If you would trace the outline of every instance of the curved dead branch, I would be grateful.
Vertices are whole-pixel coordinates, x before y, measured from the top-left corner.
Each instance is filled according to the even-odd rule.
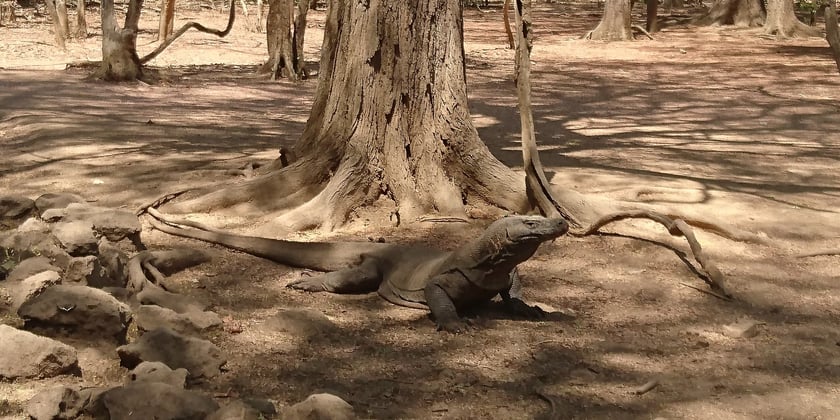
[[[133,294],[138,293],[147,287],[157,287],[165,289],[169,289],[166,283],[167,276],[187,268],[209,261],[209,256],[203,252],[187,248],[163,251],[142,251],[129,260],[126,268],[128,281],[125,287]]]
[[[530,199],[541,212],[548,216],[560,214],[576,228],[580,228],[582,221],[574,219],[571,214],[554,195],[544,174],[539,158],[534,131],[530,97],[530,50],[531,46],[530,33],[530,0],[516,0],[517,33],[518,41],[516,59],[516,76],[522,126],[522,139],[523,157],[526,176],[526,188]],[[722,273],[703,251],[692,230],[686,222],[678,218],[672,218],[657,212],[645,210],[628,210],[613,212],[601,217],[585,229],[573,229],[570,233],[577,236],[588,236],[596,233],[605,225],[621,220],[632,218],[640,218],[652,220],[665,226],[671,235],[685,237],[695,260],[699,263],[706,277],[705,280],[712,290],[727,297],[731,296],[726,289]]]
[[[190,29],[195,29],[201,32],[212,34],[220,37],[224,37],[231,31],[235,18],[235,0],[230,0],[230,6],[229,19],[226,28],[222,30],[218,30],[206,27],[199,23],[192,21],[185,24],[177,31],[163,42],[154,50],[140,59],[140,64],[145,64],[155,58],[176,40]]]

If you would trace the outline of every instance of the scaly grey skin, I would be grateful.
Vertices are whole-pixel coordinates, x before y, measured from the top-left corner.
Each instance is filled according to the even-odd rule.
[[[364,242],[320,242],[306,243],[245,236],[183,228],[173,228],[156,220],[152,221],[153,226],[168,233],[218,244],[287,265],[329,272],[322,275],[290,282],[287,286],[295,289],[313,292],[352,293],[364,293],[376,291],[385,299],[397,305],[430,310],[439,329],[452,332],[462,331],[467,325],[458,315],[457,310],[488,301],[497,295],[501,296],[507,310],[511,313],[532,318],[545,316],[544,312],[537,307],[528,305],[521,300],[521,289],[516,266],[532,256],[541,243],[557,238],[567,232],[568,224],[561,218],[551,219],[539,216],[510,216],[494,221],[480,237],[451,252],[418,245],[398,245]]]

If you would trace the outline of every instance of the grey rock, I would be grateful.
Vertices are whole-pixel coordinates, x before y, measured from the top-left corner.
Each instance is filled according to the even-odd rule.
[[[265,399],[257,398],[244,398],[243,402],[252,407],[261,413],[267,418],[271,418],[278,414],[277,410],[273,402],[269,400]]]
[[[19,282],[14,282],[9,285],[10,291],[12,298],[12,310],[16,312],[23,305],[43,292],[50,287],[59,283],[61,279],[58,273],[54,271],[45,271],[31,276]]]
[[[186,296],[168,292],[159,288],[144,288],[137,296],[139,303],[149,305],[156,305],[167,308],[179,313],[198,312],[204,311],[207,307],[207,305]]]
[[[133,368],[143,361],[159,361],[174,369],[185,368],[189,373],[188,377],[191,381],[216,377],[220,372],[220,368],[226,361],[218,347],[206,340],[184,336],[166,328],[159,328],[142,335],[136,342],[119,347],[117,351],[123,366]]]
[[[65,211],[62,207],[61,209],[49,209],[41,213],[41,219],[47,222],[52,223],[58,222],[64,220],[65,216]]]
[[[143,362],[136,366],[131,372],[129,376],[129,380],[135,382],[142,382],[144,381],[165,383],[180,388],[184,388],[186,383],[186,379],[188,375],[188,371],[183,368],[173,370],[163,362]]]
[[[5,325],[0,325],[0,378],[5,379],[51,377],[67,373],[80,373],[76,349],[52,339],[40,336]]]
[[[60,386],[43,390],[30,399],[26,407],[26,411],[32,420],[65,420],[75,419],[82,411],[84,402],[80,394],[76,389],[64,386]]]
[[[220,409],[209,416],[208,416],[206,420],[261,420],[261,412],[241,400],[235,400]]]
[[[48,233],[50,230],[50,226],[42,220],[32,217],[27,219],[17,227],[18,232],[35,232]]]
[[[0,235],[0,248],[7,250],[4,252],[10,254],[15,260],[20,261],[33,257],[42,256],[49,258],[57,267],[64,269],[69,262],[70,256],[59,245],[57,240],[51,234],[36,232],[25,232],[11,231],[7,234]]]
[[[11,282],[21,281],[41,272],[50,271],[61,272],[62,270],[54,265],[52,263],[49,258],[38,256],[28,258],[20,262],[9,274],[7,280]]]
[[[210,397],[200,393],[183,389],[160,382],[135,382],[130,384],[112,389],[103,393],[102,400],[108,418],[112,420],[128,420],[145,419],[168,420],[202,420],[214,412],[218,410],[218,404]]]
[[[118,282],[109,277],[107,271],[101,264],[99,259],[95,256],[90,255],[83,257],[75,257],[71,259],[65,272],[63,278],[63,283],[85,285],[96,288],[109,287],[117,287],[121,286]]]
[[[98,244],[99,261],[105,272],[105,276],[113,283],[112,287],[125,287],[127,278],[126,271],[126,267],[128,260],[128,256],[117,246],[113,243],[105,239],[101,239]]]
[[[35,210],[35,202],[27,197],[15,195],[0,196],[0,228],[15,228],[21,224]]]
[[[70,193],[48,193],[42,195],[35,200],[35,205],[38,211],[39,215],[43,215],[44,212],[50,209],[61,209],[65,208],[72,203],[84,203],[85,201],[83,197]]]
[[[18,315],[24,319],[26,328],[68,329],[75,333],[89,334],[101,337],[114,337],[119,341],[123,340],[131,315],[128,306],[102,290],[84,286],[64,285],[58,285],[49,288],[35,297],[29,300],[18,309]]]
[[[161,307],[156,305],[141,305],[134,312],[135,321],[139,329],[143,331],[150,331],[162,327],[167,327],[177,332],[186,334],[197,333],[215,327],[222,326],[222,320],[216,313],[208,311],[192,311],[184,313],[178,313],[170,309]]]
[[[110,241],[117,242],[122,240],[139,234],[141,230],[141,226],[138,218],[132,211],[91,206],[84,204],[69,204],[65,210],[65,217],[67,221],[83,221],[89,223],[92,227],[97,236],[106,238]]]
[[[311,419],[328,420],[348,420],[356,418],[353,412],[353,407],[341,398],[331,394],[322,393],[312,395],[303,401],[292,406],[283,411],[283,420],[307,420]]]
[[[310,336],[330,331],[336,329],[335,324],[320,311],[312,309],[302,308],[284,308],[278,310],[276,314],[264,322],[263,329],[267,331],[278,332],[283,332],[298,336]]]
[[[89,223],[82,221],[74,221],[70,222],[63,222],[52,225],[52,234],[56,237],[63,247],[70,255],[75,256],[96,255],[98,248],[98,242]]]

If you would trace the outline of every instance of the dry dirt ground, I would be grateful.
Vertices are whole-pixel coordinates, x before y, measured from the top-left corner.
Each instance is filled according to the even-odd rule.
[[[535,11],[534,112],[543,161],[553,182],[606,197],[678,207],[769,238],[769,246],[733,242],[702,231],[698,237],[727,277],[737,301],[725,302],[680,284],[704,285],[681,256],[687,245],[666,235],[661,227],[644,222],[613,225],[612,234],[581,239],[565,237],[547,245],[522,267],[526,298],[562,313],[542,323],[510,318],[492,308],[475,314],[476,330],[457,336],[438,333],[424,312],[388,305],[375,295],[345,296],[300,293],[283,287],[302,272],[241,254],[145,230],[142,235],[152,249],[189,245],[211,251],[215,261],[178,275],[181,292],[208,301],[226,320],[225,329],[210,336],[230,357],[224,375],[199,389],[225,394],[269,398],[284,406],[322,389],[344,396],[364,418],[532,418],[549,410],[535,390],[556,397],[558,418],[667,419],[840,419],[840,256],[796,258],[795,253],[840,246],[840,80],[823,39],[776,41],[758,37],[758,31],[691,27],[677,14],[654,40],[605,44],[575,39],[598,22],[597,4],[539,4]],[[228,39],[190,33],[154,61],[158,83],[109,85],[85,80],[86,70],[61,71],[67,61],[99,58],[99,36],[69,42],[67,53],[55,49],[43,16],[0,28],[0,191],[35,197],[44,192],[72,191],[104,205],[135,207],[162,194],[189,186],[237,181],[225,171],[250,161],[274,159],[278,145],[291,146],[304,127],[316,80],[297,84],[267,81],[253,72],[265,57],[264,35],[247,31],[241,18]],[[466,11],[466,44],[472,112],[481,135],[498,157],[513,167],[520,164],[518,117],[512,75],[513,53],[506,49],[499,10],[480,11]],[[18,418],[24,402],[41,388],[56,383],[109,384],[124,377],[111,343],[74,342],[81,351],[82,377],[0,384],[0,415]],[[384,216],[362,217],[341,232],[291,235],[308,239],[384,237],[388,241],[421,241],[451,249],[480,228],[448,223],[424,223],[394,228]],[[262,325],[278,308],[310,307],[324,312],[339,328],[290,334],[267,332]],[[196,219],[241,232],[266,235],[260,221],[201,214]],[[744,318],[759,322],[757,337],[747,339],[726,337],[723,327]],[[178,20],[193,19],[222,28],[225,16],[209,9],[180,9]],[[307,52],[315,66],[324,11],[311,14]],[[146,12],[140,36],[140,53],[152,50],[157,14]],[[656,377],[661,385],[642,396],[630,391]],[[93,35],[99,32],[94,11],[88,11]]]

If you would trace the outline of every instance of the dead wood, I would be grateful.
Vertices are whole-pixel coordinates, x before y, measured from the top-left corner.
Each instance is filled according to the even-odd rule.
[[[164,41],[154,50],[140,59],[140,63],[144,64],[150,61],[156,57],[174,42],[178,38],[188,31],[190,29],[195,29],[201,32],[212,34],[221,37],[225,37],[232,29],[235,18],[235,0],[230,0],[230,6],[229,19],[226,28],[222,30],[218,30],[206,27],[199,23],[192,21],[185,24],[171,36]]]
[[[631,25],[631,28],[636,30],[638,31],[647,37],[651,40],[654,40],[654,37],[644,28],[639,25]]]
[[[127,264],[127,273],[128,281],[126,287],[131,293],[137,293],[150,286],[166,288],[166,277],[187,268],[209,261],[209,257],[206,253],[193,249],[184,248],[175,250],[155,251],[142,251],[130,259]]]
[[[838,30],[838,21],[835,0],[828,0],[828,6],[824,11],[826,31],[826,38],[831,48],[832,54],[838,68],[840,72],[840,30]]]
[[[835,249],[830,249],[798,254],[796,258],[805,258],[819,256],[829,256],[840,255],[840,248]]]
[[[633,389],[632,393],[636,395],[643,395],[657,387],[659,385],[659,381],[656,379],[649,381],[646,383]]]
[[[530,0],[516,0],[518,38],[516,74],[521,120],[523,157],[526,176],[526,187],[529,199],[545,216],[561,215],[568,220],[573,227],[570,233],[577,236],[587,236],[595,234],[605,225],[621,220],[632,218],[640,218],[652,220],[663,225],[672,235],[685,237],[695,259],[701,266],[707,282],[713,291],[729,297],[722,274],[703,251],[693,232],[686,222],[680,219],[673,219],[663,214],[648,210],[635,209],[618,211],[619,206],[613,203],[606,204],[607,209],[599,208],[590,214],[602,214],[587,228],[581,230],[585,217],[574,217],[565,202],[555,196],[545,176],[539,159],[533,125],[530,96],[530,50],[531,46],[530,35]],[[594,203],[585,201],[582,196],[574,194],[575,199],[582,202],[576,204],[575,208],[598,207]],[[560,196],[570,196],[561,192]]]
[[[509,47],[511,49],[515,49],[516,44],[514,38],[511,28],[509,16],[510,4],[511,0],[505,0],[503,6],[502,10],[503,16],[503,20],[508,41]]]

